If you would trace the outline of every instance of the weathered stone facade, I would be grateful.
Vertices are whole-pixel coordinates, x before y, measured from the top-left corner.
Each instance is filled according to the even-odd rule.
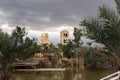
[[[50,44],[48,33],[43,33],[41,34],[40,45],[43,44]]]
[[[70,40],[69,35],[69,31],[65,30],[64,30],[60,32],[60,43],[64,45],[69,42],[69,38]]]

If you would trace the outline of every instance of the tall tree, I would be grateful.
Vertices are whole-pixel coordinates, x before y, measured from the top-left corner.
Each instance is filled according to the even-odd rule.
[[[13,62],[17,59],[25,59],[29,57],[37,51],[37,47],[38,47],[36,42],[35,39],[31,39],[27,37],[25,39],[26,31],[25,33],[25,28],[22,28],[17,26],[16,28],[11,35],[8,35],[8,34],[1,31],[0,32],[0,54],[1,52],[0,58],[0,62],[2,73],[0,79],[1,80],[9,80],[10,78],[9,74],[9,70]]]
[[[82,29],[74,28],[74,34],[73,32],[74,38],[73,40],[74,42],[77,47],[80,45],[80,41],[82,36]]]
[[[100,42],[100,43],[104,44],[111,53],[117,60],[118,61],[120,62],[120,52],[119,54],[120,50],[120,0],[115,0],[115,1],[117,5],[117,9],[116,11],[105,5],[100,6],[99,9],[98,15],[97,17],[93,17],[85,18],[80,22],[80,25],[84,26],[86,32],[88,37],[92,39],[96,40],[96,42]]]

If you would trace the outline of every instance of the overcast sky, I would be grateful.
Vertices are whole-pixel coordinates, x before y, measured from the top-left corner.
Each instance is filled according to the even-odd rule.
[[[115,7],[115,3],[114,0],[0,0],[0,27],[1,27],[8,32],[9,32],[18,25],[24,27],[28,30],[30,36],[34,36],[38,38],[38,40],[42,32],[48,32],[50,37],[51,42],[59,43],[59,33],[62,29],[66,29],[70,31],[71,32],[71,36],[72,38],[73,27],[78,27],[79,25],[79,20],[84,17],[89,16],[95,16],[97,12],[99,6],[103,4],[107,4],[108,6]]]

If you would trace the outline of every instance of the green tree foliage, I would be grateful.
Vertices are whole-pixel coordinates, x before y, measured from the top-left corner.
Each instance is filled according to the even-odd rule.
[[[114,59],[112,55],[106,55],[110,53],[105,54],[107,53],[105,52],[101,52],[93,48],[90,48],[86,49],[86,52],[84,56],[84,63],[86,68],[99,69],[106,69],[110,68],[108,69],[112,68],[116,68],[117,67],[116,63],[117,64],[116,60]]]
[[[120,50],[120,17],[119,19],[120,15],[120,0],[115,0],[115,1],[117,5],[117,9],[116,11],[110,8],[105,5],[100,6],[99,9],[98,16],[94,18],[84,18],[80,23],[80,25],[84,26],[85,29],[88,37],[92,39],[96,40],[96,42],[100,42],[100,43],[104,44],[114,57],[119,61],[118,55],[120,58],[120,52],[119,54]]]
[[[24,36],[26,35],[25,28],[22,28],[17,26],[16,28],[11,35],[9,35],[6,33],[2,32],[2,30],[0,30],[0,54],[1,52],[0,59],[0,63],[2,72],[1,79],[2,80],[9,80],[9,76],[8,73],[11,66],[13,62],[17,59],[23,60],[24,59],[28,58],[37,51],[38,47],[36,42],[35,39],[31,39],[27,37]]]
[[[61,53],[61,49],[60,49],[56,46],[51,43],[50,45],[48,44],[41,44],[40,46],[40,50],[39,50],[43,55],[44,57],[48,58],[48,60],[52,63],[52,67],[58,67],[58,66],[60,63],[61,58],[61,54],[59,53]],[[54,58],[53,56],[54,54]],[[60,67],[60,66],[59,65],[59,67]]]
[[[58,48],[57,47],[51,43],[50,45],[48,44],[41,44],[40,46],[40,50],[39,50],[42,54],[43,52],[43,56],[44,55],[48,53],[54,53],[56,51],[54,49]]]
[[[40,48],[40,51],[43,55],[44,57],[46,53],[49,53],[49,45],[47,44],[41,44],[39,50]]]
[[[61,59],[62,58],[61,54],[62,52],[60,48],[59,50],[59,47],[52,44],[50,46],[50,53],[51,51],[54,55],[54,59],[52,61],[53,67],[61,67],[62,62]]]
[[[74,28],[74,34],[73,32],[74,37],[73,41],[74,41],[76,47],[77,45],[77,48],[80,44],[81,37],[83,36],[82,33],[82,29]]]
[[[61,50],[63,53],[64,57],[71,58],[73,54],[72,55],[72,51],[73,45],[72,47],[72,42],[69,42],[69,43],[65,45],[59,44],[58,45]]]

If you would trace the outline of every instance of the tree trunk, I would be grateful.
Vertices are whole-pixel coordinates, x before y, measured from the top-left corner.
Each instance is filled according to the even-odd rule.
[[[2,73],[0,77],[0,80],[10,80],[10,74],[8,73]]]
[[[10,75],[8,71],[9,71],[10,66],[9,62],[8,64],[2,64],[1,67],[2,65],[1,71],[2,71],[0,76],[0,80],[10,80]]]
[[[71,66],[73,69],[73,60],[71,56]]]
[[[111,52],[111,54],[116,60],[118,66],[120,66],[120,59],[115,53]]]

